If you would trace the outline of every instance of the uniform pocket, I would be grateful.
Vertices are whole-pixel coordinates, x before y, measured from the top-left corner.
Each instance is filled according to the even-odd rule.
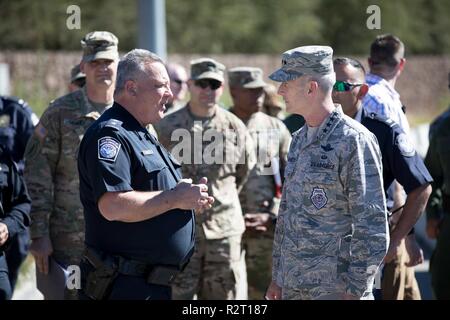
[[[153,191],[166,190],[170,189],[167,179],[168,172],[168,168],[165,163],[158,161],[144,161],[144,165],[146,174],[145,181],[146,179],[146,184],[148,183],[150,190],[144,188],[144,190],[149,191]]]
[[[312,237],[303,236],[298,241],[300,255],[299,264],[298,284],[303,287],[312,287],[330,284],[334,283],[337,278],[337,266],[339,246],[340,243],[339,238],[333,236],[329,237],[325,236],[322,238],[316,236]]]

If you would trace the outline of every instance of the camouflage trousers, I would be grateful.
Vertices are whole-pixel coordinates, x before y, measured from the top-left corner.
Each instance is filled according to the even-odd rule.
[[[408,267],[404,265],[409,259],[409,257],[405,247],[405,242],[403,239],[400,247],[394,260],[384,265],[381,284],[382,300],[421,300],[421,296],[415,276],[414,267]]]
[[[265,233],[253,234],[249,234],[245,233],[243,239],[243,244],[245,251],[245,257],[247,269],[248,293],[248,298],[252,300],[263,300],[266,290],[272,279],[271,273],[272,267],[272,252],[274,237],[273,231],[263,232]]]
[[[236,299],[237,289],[237,284],[241,282],[242,272],[241,239],[241,235],[221,239],[213,240],[207,240],[201,236],[197,236],[195,251],[187,266],[175,279],[172,285],[172,298],[176,300],[191,300],[195,298],[202,300],[231,300]]]
[[[65,267],[67,267],[71,265],[75,265],[79,266],[82,256],[84,249],[84,239],[82,242],[78,235],[66,234],[59,235],[51,237],[53,248],[53,252],[52,257],[60,264]],[[65,300],[78,300],[78,294],[76,289],[68,289],[66,285],[64,297]]]

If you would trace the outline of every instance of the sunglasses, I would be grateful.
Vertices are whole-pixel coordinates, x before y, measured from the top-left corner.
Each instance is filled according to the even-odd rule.
[[[337,92],[343,92],[352,90],[355,87],[363,85],[361,84],[354,84],[342,81],[336,81],[336,82],[333,87],[333,90]]]
[[[201,80],[197,80],[194,82],[196,86],[201,87],[199,88],[205,89],[208,87],[212,88],[210,89],[212,90],[216,90],[221,87],[222,83],[219,81],[211,79],[199,79]]]

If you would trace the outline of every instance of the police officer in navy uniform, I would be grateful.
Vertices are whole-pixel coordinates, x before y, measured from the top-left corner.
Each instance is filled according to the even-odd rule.
[[[4,147],[0,145],[0,235],[0,300],[4,300],[11,299],[12,295],[12,285],[10,279],[8,266],[5,253],[14,241],[17,234],[26,229],[30,222],[29,213],[31,206],[31,201],[29,197],[22,177],[19,173],[18,168],[8,151]]]
[[[22,174],[24,167],[24,154],[26,145],[33,131],[34,127],[37,123],[38,119],[26,102],[22,99],[6,96],[0,96],[0,143],[5,153],[9,154],[18,166],[19,173]],[[27,227],[17,233],[17,235],[11,238],[9,247],[6,253],[6,258],[8,266],[10,284],[13,292],[15,285],[17,279],[20,266],[28,254],[29,234]]]
[[[361,101],[367,92],[368,88],[364,81],[365,77],[364,67],[357,60],[346,58],[338,58],[333,61],[337,80],[333,90],[333,100],[342,105],[344,113],[358,121],[374,133],[378,140],[382,155],[384,188],[386,192],[395,179],[403,186],[407,195],[406,201],[403,207],[403,212],[394,213],[390,219],[390,247],[384,260],[385,264],[382,282],[382,293],[383,299],[420,299],[420,293],[415,279],[413,266],[423,263],[423,253],[416,243],[414,235],[414,225],[424,210],[428,199],[431,193],[431,184],[433,180],[423,161],[417,153],[407,136],[397,123],[389,119],[382,118],[374,114],[369,114],[362,108]]]
[[[183,269],[193,252],[194,240],[194,210],[202,211],[210,208],[214,200],[207,192],[206,178],[202,178],[199,184],[192,184],[191,179],[182,179],[179,165],[174,159],[145,128],[148,124],[158,122],[164,115],[165,105],[172,96],[168,74],[162,60],[156,55],[146,50],[135,49],[124,56],[119,63],[114,105],[103,114],[87,131],[81,143],[78,158],[78,167],[80,178],[80,197],[84,208],[86,228],[85,240],[86,250],[81,266],[81,279],[82,291],[79,298],[102,299],[171,299],[170,283],[177,273]]]

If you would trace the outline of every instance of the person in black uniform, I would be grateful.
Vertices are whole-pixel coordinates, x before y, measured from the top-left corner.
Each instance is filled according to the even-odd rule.
[[[388,252],[384,260],[385,264],[381,286],[383,299],[420,299],[420,293],[415,279],[413,266],[423,263],[423,253],[416,243],[413,228],[416,222],[424,210],[428,199],[431,193],[431,184],[433,180],[420,157],[404,132],[398,124],[388,119],[383,119],[374,114],[368,114],[362,107],[361,102],[368,90],[368,86],[365,82],[365,69],[357,60],[346,58],[338,58],[333,61],[337,80],[333,90],[333,101],[342,105],[344,113],[358,121],[368,128],[377,138],[382,154],[384,189],[387,190],[395,179],[404,187],[407,197],[402,211],[392,214],[390,220],[390,244]]]
[[[29,226],[30,222],[29,214],[31,206],[31,201],[28,195],[24,181],[18,171],[18,167],[12,159],[8,151],[7,153],[4,147],[0,145],[0,237],[0,300],[4,300],[11,299],[12,295],[12,288],[9,275],[9,271],[5,255],[5,252],[12,243],[16,235],[22,230]]]
[[[19,173],[22,174],[24,167],[24,154],[26,145],[33,132],[35,124],[37,124],[38,119],[26,102],[22,99],[6,96],[0,96],[0,143],[5,153],[9,154],[18,166]],[[11,290],[14,291],[15,284],[17,280],[20,267],[27,255],[29,250],[29,232],[28,228],[24,228],[11,238],[9,247],[5,254],[9,272],[9,279],[11,286]]]
[[[78,167],[80,179],[80,197],[84,208],[86,233],[85,237],[86,251],[81,266],[81,279],[82,291],[79,298],[102,299],[171,299],[170,282],[187,263],[194,250],[194,210],[210,209],[214,199],[207,194],[207,178],[202,178],[198,185],[188,179],[182,180],[180,166],[174,159],[144,127],[149,124],[155,123],[163,117],[166,103],[172,96],[168,74],[162,60],[155,54],[143,49],[135,49],[124,56],[119,63],[114,105],[104,113],[87,131],[81,143],[78,158]]]

